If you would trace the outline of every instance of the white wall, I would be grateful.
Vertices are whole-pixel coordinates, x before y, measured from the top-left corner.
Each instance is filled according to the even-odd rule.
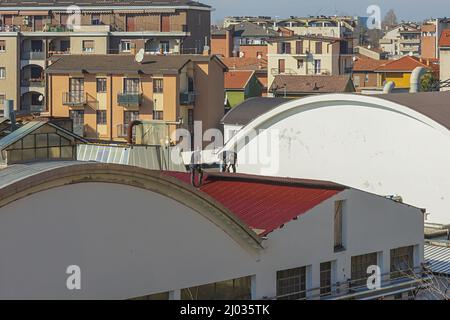
[[[323,95],[290,102],[261,116],[240,131],[236,138],[239,145],[245,145],[237,153],[237,171],[243,173],[264,174],[268,175],[318,179],[332,181],[381,195],[402,195],[404,202],[426,209],[429,214],[428,221],[440,223],[450,223],[450,132],[430,119],[407,108],[373,97],[349,95]],[[247,154],[254,155],[261,145],[267,145],[269,141],[260,135],[246,144],[242,138],[252,129],[267,129],[271,132],[278,132],[279,136],[272,141],[274,148],[268,157],[267,165],[261,164],[261,159],[249,160]],[[228,143],[224,149],[230,149],[234,144]]]
[[[319,267],[321,262],[336,260],[336,279],[341,281],[350,277],[350,256],[377,251],[383,252],[384,272],[389,270],[389,249],[409,245],[418,245],[417,263],[423,260],[423,240],[420,231],[424,229],[420,210],[360,191],[348,190],[339,193],[283,227],[269,234],[264,244],[266,248],[259,256],[244,250],[224,232],[199,214],[179,203],[152,192],[128,186],[103,183],[81,183],[42,191],[0,208],[0,298],[62,298],[67,299],[90,298],[103,298],[122,299],[256,274],[254,292],[256,298],[274,297],[276,293],[276,271],[294,267],[309,266],[309,288],[319,286]],[[333,226],[334,200],[347,200],[344,212],[344,232],[346,250],[340,253],[333,253]],[[66,267],[74,264],[81,266],[81,291],[66,290]]]
[[[19,298],[62,298],[66,299],[91,298],[123,299],[227,279],[250,275],[255,270],[256,258],[243,249],[226,234],[199,214],[181,204],[158,194],[128,186],[100,183],[84,183],[47,190],[14,202],[0,209],[0,299]],[[81,290],[68,291],[66,287],[66,267],[73,264],[81,266]]]

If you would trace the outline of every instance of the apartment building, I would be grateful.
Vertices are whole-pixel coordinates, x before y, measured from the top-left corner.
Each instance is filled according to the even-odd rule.
[[[46,81],[43,70],[49,65],[49,58],[55,54],[132,54],[143,48],[147,54],[202,53],[203,47],[208,43],[210,34],[210,17],[211,7],[194,1],[186,0],[164,0],[156,2],[150,1],[141,2],[136,0],[128,1],[68,1],[56,0],[49,4],[41,2],[20,2],[4,1],[0,2],[0,99],[13,99],[17,109],[24,113],[45,111],[47,94]],[[74,15],[67,8],[72,5],[78,5],[80,12]],[[70,25],[79,23],[78,29]]]
[[[383,51],[387,52],[391,58],[397,58],[401,56],[410,54],[418,57],[421,53],[421,29],[419,25],[414,23],[404,23],[399,25],[392,29],[387,31],[383,37],[379,41],[380,46]]]
[[[450,81],[450,29],[447,29],[442,32],[439,43],[440,61],[440,81],[444,82],[446,81]],[[446,83],[448,84],[442,88],[442,91],[446,90],[450,90],[450,84]]]
[[[202,121],[202,129],[217,128],[224,111],[223,105],[224,97],[224,72],[228,69],[216,56],[202,55],[190,55],[146,56],[141,63],[136,62],[132,55],[110,55],[70,55],[53,56],[54,61],[47,69],[49,87],[48,98],[48,115],[58,117],[70,117],[73,121],[73,131],[82,136],[93,139],[125,141],[129,124],[134,120],[160,120],[171,123],[178,122],[177,126],[191,130],[194,120]],[[167,129],[173,130],[175,126]]]
[[[213,30],[211,34],[211,50],[213,54],[217,54],[227,58],[230,57],[237,57],[262,58],[266,58],[267,54],[267,41],[278,36],[277,32],[272,29],[249,22],[245,21],[239,24],[231,26],[227,28]]]
[[[352,66],[353,49],[347,48],[343,48],[342,43],[343,39],[339,38],[309,35],[311,36],[297,36],[285,38],[277,38],[268,41],[268,88],[270,88],[275,76],[284,74],[291,75],[337,75],[350,73]]]
[[[423,23],[421,27],[421,56],[424,58],[439,58],[439,40],[441,35],[444,30],[450,27],[450,19],[442,18],[444,19],[432,19]]]

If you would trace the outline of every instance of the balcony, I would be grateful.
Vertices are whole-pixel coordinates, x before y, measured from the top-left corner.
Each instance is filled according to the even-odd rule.
[[[46,109],[45,105],[23,105],[22,108],[24,110],[26,110],[30,112],[45,112],[46,110]]]
[[[134,92],[122,92],[117,95],[117,102],[119,106],[128,107],[139,107],[142,103],[142,93]]]
[[[180,104],[183,105],[191,105],[195,103],[195,101],[196,93],[192,91],[188,92],[186,92],[180,93]]]
[[[42,51],[34,51],[36,52],[30,51],[26,51],[21,54],[21,59],[24,60],[45,60],[45,53]]]
[[[63,101],[63,105],[72,106],[84,106],[86,103],[86,94],[82,91],[76,92],[64,92],[62,97]]]
[[[20,27],[15,25],[0,25],[0,32],[18,32],[20,31]]]
[[[45,85],[45,80],[42,78],[37,78],[35,79],[31,78],[29,79],[25,79],[21,80],[21,86],[26,87],[44,87]]]

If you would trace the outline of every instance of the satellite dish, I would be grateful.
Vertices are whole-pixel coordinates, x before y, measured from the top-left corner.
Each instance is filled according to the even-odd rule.
[[[142,63],[142,62],[144,58],[144,49],[141,48],[137,53],[135,56],[135,61],[138,63]]]
[[[45,97],[41,94],[40,96],[39,94],[38,101],[41,102],[42,102],[44,98]]]

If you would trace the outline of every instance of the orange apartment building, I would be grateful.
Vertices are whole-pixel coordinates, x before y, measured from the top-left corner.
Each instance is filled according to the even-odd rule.
[[[73,131],[86,138],[104,140],[125,141],[129,124],[134,120],[162,120],[166,122],[182,122],[177,126],[192,130],[193,121],[202,121],[203,132],[209,128],[219,128],[219,121],[224,113],[223,103],[224,99],[224,72],[228,69],[215,55],[186,55],[146,56],[141,63],[136,62],[133,55],[113,55],[77,55],[55,56],[52,63],[46,70],[49,80],[49,91],[47,103],[48,115],[56,117],[70,117],[73,122]]]

